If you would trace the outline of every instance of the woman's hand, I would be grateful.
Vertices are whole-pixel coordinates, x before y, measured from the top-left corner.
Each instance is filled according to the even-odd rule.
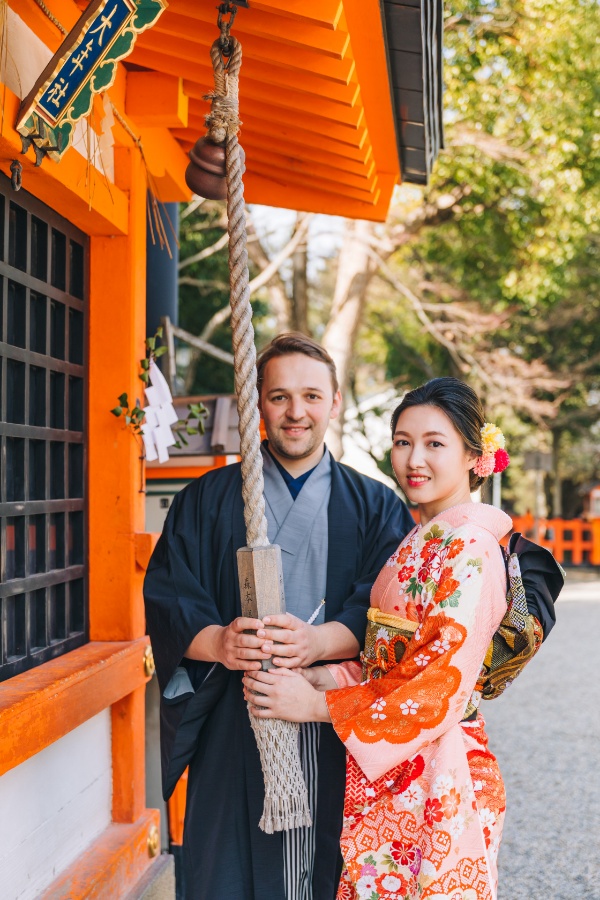
[[[267,671],[247,672],[243,678],[245,699],[250,703],[250,712],[258,718],[277,718],[289,721],[299,722],[320,721],[329,722],[330,718],[324,694],[314,688],[301,673],[287,669],[274,667]]]
[[[295,670],[302,674],[317,691],[325,691],[338,688],[335,680],[326,666],[315,666],[307,668],[303,668]]]

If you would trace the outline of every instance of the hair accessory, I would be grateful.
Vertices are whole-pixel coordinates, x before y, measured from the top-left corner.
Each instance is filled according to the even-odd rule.
[[[510,462],[510,458],[505,449],[505,439],[500,429],[492,423],[485,423],[481,430],[481,437],[483,454],[478,459],[473,469],[474,473],[480,477],[485,478],[492,474],[496,474],[505,470]]]

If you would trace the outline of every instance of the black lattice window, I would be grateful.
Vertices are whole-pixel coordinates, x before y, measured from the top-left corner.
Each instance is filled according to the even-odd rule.
[[[0,178],[0,681],[83,644],[87,640],[86,445],[86,364],[88,243],[86,236],[24,191],[12,192],[8,178]]]

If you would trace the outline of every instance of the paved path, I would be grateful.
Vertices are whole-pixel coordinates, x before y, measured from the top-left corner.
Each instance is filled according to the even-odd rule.
[[[577,580],[571,575],[557,605],[557,624],[536,658],[500,699],[483,704],[492,751],[497,755],[507,788],[507,812],[499,862],[499,900],[600,900],[600,580]]]

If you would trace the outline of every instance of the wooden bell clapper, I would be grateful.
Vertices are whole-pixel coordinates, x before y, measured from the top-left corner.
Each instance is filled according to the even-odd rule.
[[[237,550],[237,559],[242,615],[263,620],[265,616],[281,614],[286,612],[281,554],[279,545],[270,544],[262,547],[244,547]],[[261,667],[265,671],[272,667],[272,660],[263,660]]]

